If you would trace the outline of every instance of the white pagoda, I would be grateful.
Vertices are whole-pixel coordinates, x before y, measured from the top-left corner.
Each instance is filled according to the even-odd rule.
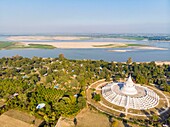
[[[124,84],[123,88],[121,89],[122,93],[124,93],[126,95],[134,95],[138,93],[135,87],[135,85],[132,80],[131,77],[131,75],[130,75],[126,82]]]
[[[131,109],[144,110],[156,107],[159,103],[159,96],[152,90],[146,87],[139,85],[141,84],[136,85],[132,80],[130,75],[126,81],[127,82],[121,83],[123,82],[114,83],[116,82],[109,83],[103,87],[102,88],[102,94],[105,99],[111,103],[115,105],[123,107],[127,109]]]

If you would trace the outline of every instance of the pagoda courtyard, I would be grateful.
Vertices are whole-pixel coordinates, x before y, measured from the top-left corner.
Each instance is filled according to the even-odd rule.
[[[143,110],[152,108],[157,106],[159,102],[159,96],[152,90],[146,87],[140,86],[134,84],[131,78],[131,76],[129,76],[129,77],[125,83],[110,83],[103,87],[102,90],[102,94],[105,99],[110,102],[116,105],[124,107],[129,108],[140,110]]]
[[[125,115],[137,117],[137,116],[142,117],[151,116],[154,112],[154,114],[161,115],[168,111],[168,110],[170,106],[168,99],[163,92],[158,89],[154,85],[137,84],[132,81],[132,79],[131,75],[124,81],[126,82],[116,82],[110,81],[112,82],[107,82],[103,79],[96,82],[92,84],[91,85],[87,90],[87,94],[88,94],[87,98],[90,105],[92,105],[101,111],[110,114],[117,115],[121,113],[125,114]],[[97,103],[92,100],[91,101],[90,95],[93,91],[95,88],[95,94],[100,94],[101,98],[101,100]]]
[[[152,90],[148,88],[143,86],[137,85],[132,81],[131,77],[130,75],[126,82],[122,83],[117,83],[111,82],[113,83],[108,83],[107,85],[102,88],[102,94],[105,99],[111,103],[116,105],[119,106],[124,107],[127,109],[132,108],[130,109],[144,110],[156,107],[159,103],[159,96]]]

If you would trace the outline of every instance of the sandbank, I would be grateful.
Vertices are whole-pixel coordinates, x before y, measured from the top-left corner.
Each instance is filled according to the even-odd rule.
[[[128,52],[133,50],[107,50],[110,52]]]
[[[20,44],[27,46],[30,44],[38,44],[47,45],[51,45],[57,48],[66,49],[73,49],[77,48],[81,49],[86,48],[125,48],[127,47],[135,49],[144,50],[169,50],[166,48],[155,47],[147,46],[128,46],[128,43],[114,42],[20,42]],[[130,50],[128,50],[113,50],[116,52],[126,52]]]
[[[118,47],[125,46],[127,45],[123,43],[111,42],[20,42],[24,45],[35,44],[42,44],[51,45],[57,48],[68,49],[73,49],[77,48],[81,49],[86,48],[107,48]]]
[[[163,48],[157,47],[145,46],[141,47],[137,46],[133,46],[135,47],[131,47],[137,49],[150,50],[168,50],[168,48]]]
[[[170,61],[156,61],[156,63],[155,61],[156,65],[164,65],[162,64],[170,65]]]

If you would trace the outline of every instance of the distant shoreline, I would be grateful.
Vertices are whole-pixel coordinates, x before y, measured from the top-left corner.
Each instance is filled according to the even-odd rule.
[[[156,65],[161,65],[165,64],[166,65],[170,65],[170,60],[168,61],[154,61]],[[149,61],[147,62],[136,62],[138,64],[145,63],[149,63],[153,61]],[[119,62],[122,63],[127,63],[125,62]],[[113,61],[116,63],[119,63],[115,61]],[[136,61],[132,61],[134,62]]]
[[[170,65],[170,61],[155,61],[156,65],[164,65],[162,64]]]
[[[50,35],[46,36],[42,35],[27,35],[29,36],[25,35],[13,35],[6,38],[6,39],[10,41],[46,41],[51,40],[56,41],[54,40],[59,41],[66,41],[81,40],[88,40],[94,38],[87,35],[85,36],[68,35]],[[124,36],[126,37],[122,36],[124,37],[102,37],[105,39],[107,38],[108,39],[112,39],[114,38],[114,40],[130,40],[128,41],[132,40],[141,41],[139,40],[145,41],[160,42],[170,42],[170,40],[150,40],[146,38],[140,37],[128,37]],[[95,36],[94,37],[95,39]]]
[[[64,41],[73,40],[79,40],[90,39],[90,37],[84,37],[70,36],[10,36],[12,37],[8,37],[7,40],[12,41],[32,41],[34,40],[39,41],[52,40],[56,41],[54,40],[66,40]]]

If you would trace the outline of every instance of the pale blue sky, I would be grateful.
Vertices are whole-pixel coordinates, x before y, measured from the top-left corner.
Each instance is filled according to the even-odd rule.
[[[0,33],[76,33],[90,33],[88,32],[97,33],[159,33],[170,33],[170,0],[0,0]]]

